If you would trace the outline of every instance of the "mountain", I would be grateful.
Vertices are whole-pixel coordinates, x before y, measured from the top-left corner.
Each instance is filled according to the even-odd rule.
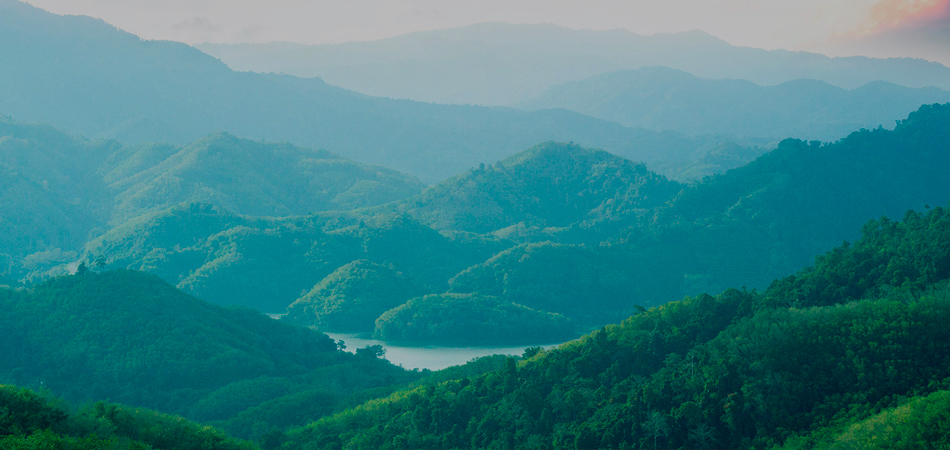
[[[335,341],[320,333],[276,321],[254,311],[238,308],[227,309],[190,297],[152,275],[127,271],[97,273],[82,269],[76,275],[57,278],[25,290],[0,289],[0,303],[6,313],[0,319],[6,337],[0,344],[0,378],[25,386],[42,386],[69,400],[79,402],[106,399],[128,405],[149,407],[203,421],[215,421],[235,433],[228,420],[255,418],[255,426],[236,430],[243,436],[260,436],[274,426],[302,425],[316,417],[334,411],[350,397],[417,379],[421,374],[406,371],[380,359],[339,351]]]
[[[863,57],[831,58],[815,53],[736,47],[700,31],[644,36],[624,30],[597,31],[568,29],[549,24],[482,23],[465,27],[414,33],[376,41],[311,46],[291,43],[249,44],[202,44],[197,48],[222,60],[235,70],[286,74],[304,77],[319,77],[331,84],[371,95],[441,103],[493,105],[511,105],[528,100],[551,87],[608,72],[654,66],[666,66],[706,78],[746,79],[762,85],[774,85],[798,79],[814,79],[850,89],[875,81],[884,81],[910,87],[936,86],[950,90],[950,69],[940,64],[909,58],[875,59]],[[586,146],[599,144],[582,141]]]
[[[833,141],[855,130],[883,125],[889,127],[923,104],[950,102],[950,92],[932,87],[912,89],[885,82],[877,81],[849,90],[815,80],[794,80],[771,86],[761,86],[748,81],[698,78],[682,71],[660,67],[649,68],[605,73],[581,80],[551,87],[539,96],[518,105],[529,110],[563,108],[628,126],[659,130],[672,130],[690,134],[712,133],[762,137],[785,136],[808,140]]]
[[[421,194],[374,210],[382,212],[392,208],[397,213],[407,214],[437,230],[459,230],[478,233],[489,233],[515,226],[533,228],[561,228],[585,222],[616,220],[663,205],[682,189],[683,185],[669,180],[650,171],[644,166],[600,150],[582,148],[578,145],[546,142],[496,163],[467,171],[428,189]]]
[[[420,192],[424,185],[414,178],[385,168],[360,164],[325,151],[300,148],[289,144],[270,144],[238,138],[226,133],[216,133],[200,139],[184,147],[168,145],[149,145],[127,146],[109,158],[100,170],[114,192],[118,192],[113,222],[164,209],[180,203],[207,203],[222,207],[239,214],[258,216],[280,216],[303,215],[316,211],[347,210],[382,204],[412,196]]]
[[[909,208],[920,210],[950,200],[950,184],[941,169],[949,165],[950,104],[923,106],[893,129],[861,130],[831,144],[786,139],[778,148],[746,165],[690,185],[680,185],[607,153],[567,144],[545,143],[494,166],[471,170],[404,201],[355,211],[273,219],[243,217],[199,205],[176,207],[113,230],[86,246],[90,261],[101,254],[109,267],[151,271],[190,293],[220,304],[236,303],[276,313],[299,299],[288,318],[304,324],[333,328],[326,318],[338,317],[347,328],[367,332],[379,324],[371,320],[424,295],[451,293],[451,298],[485,298],[485,327],[493,327],[490,302],[563,315],[582,330],[620,320],[642,308],[701,292],[720,292],[730,286],[761,288],[845,240],[855,239],[862,223],[881,216],[899,217]],[[423,313],[411,315],[434,327],[446,317]],[[427,311],[424,301],[415,303],[419,311]]]
[[[546,238],[554,240],[563,236],[564,243],[530,243],[511,248],[463,271],[449,281],[450,293],[480,293],[545,311],[558,312],[592,325],[616,319],[618,314],[630,314],[639,306],[650,306],[699,292],[720,292],[730,286],[765,287],[772,280],[805,265],[808,260],[845,240],[853,240],[862,223],[879,216],[901,217],[908,208],[920,210],[950,200],[950,185],[939,169],[950,164],[947,133],[950,128],[950,105],[931,105],[914,112],[892,131],[883,129],[858,131],[835,143],[824,144],[787,140],[777,149],[744,166],[684,188],[667,204],[639,218],[617,233],[601,233],[596,223],[586,229],[573,227]],[[598,245],[572,243],[577,235],[606,235]]]
[[[0,116],[0,218],[0,275],[18,280],[25,272],[77,258],[77,251],[97,232],[102,232],[111,213],[111,194],[106,182],[96,174],[98,168],[119,146],[113,142],[95,142],[79,139],[48,126],[21,124]]]
[[[377,205],[411,196],[421,191],[424,185],[415,178],[381,167],[364,165],[325,151],[251,141],[220,133],[209,135],[187,146],[164,144],[123,145],[116,142],[78,138],[49,126],[22,123],[0,117],[0,199],[0,226],[5,231],[0,238],[0,276],[17,279],[39,276],[51,267],[79,259],[77,252],[89,240],[126,221],[180,204],[200,203],[228,208],[238,213],[272,216],[287,216],[327,210],[345,210]]]
[[[183,146],[211,133],[225,131],[249,139],[290,142],[299,146],[321,148],[360,162],[381,165],[416,176],[430,184],[482,163],[491,163],[545,140],[574,141],[605,149],[634,160],[655,164],[694,160],[723,141],[736,142],[743,145],[762,144],[715,136],[697,137],[633,129],[566,111],[523,112],[515,109],[433,104],[371,97],[326,84],[323,80],[232,71],[220,61],[182,43],[143,40],[90,17],[58,16],[14,0],[0,1],[0,80],[0,110],[20,121],[49,123],[69,132],[95,138],[113,138],[125,143],[162,142]]]
[[[460,271],[487,258],[512,244],[501,239],[458,233],[444,235],[405,216],[381,217],[365,221],[346,214],[333,213],[283,218],[259,218],[236,215],[206,204],[184,204],[130,221],[89,242],[84,257],[92,261],[101,257],[108,268],[126,268],[151,272],[188,293],[217,304],[245,306],[272,313],[281,312],[297,299],[315,290],[311,297],[335,298],[334,292],[358,293],[362,288],[348,288],[349,283],[378,282],[376,275],[360,280],[330,281],[341,276],[362,278],[361,264],[339,272],[347,264],[363,261],[384,272],[392,270],[409,280],[405,292],[422,294],[443,292],[448,288],[447,280]],[[377,293],[386,301],[392,301],[388,293]]]
[[[529,349],[521,362],[509,358],[504,367],[487,374],[428,384],[330,416],[288,433],[287,449],[368,448],[394,443],[411,448],[686,448],[922,448],[945,442],[950,419],[946,414],[950,331],[943,325],[950,317],[950,269],[946,236],[950,233],[948,209],[936,208],[924,214],[910,212],[902,222],[869,222],[855,246],[842,246],[816,260],[815,265],[762,292],[730,289],[715,297],[703,294],[655,307],[552,350]],[[805,301],[815,289],[828,295],[821,307]],[[854,297],[845,293],[868,289],[867,294]]]

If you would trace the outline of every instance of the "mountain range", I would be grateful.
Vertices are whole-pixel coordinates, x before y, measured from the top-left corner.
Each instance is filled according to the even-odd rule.
[[[909,88],[882,81],[876,81],[851,89],[840,88],[819,80],[798,79],[771,86],[758,85],[746,80],[698,78],[685,72],[662,67],[649,67],[639,69],[605,73],[581,80],[551,87],[539,95],[517,106],[531,110],[561,108],[620,123],[626,126],[658,130],[670,130],[691,134],[719,133],[755,137],[793,137],[805,140],[833,141],[861,128],[892,127],[896,120],[900,120],[923,104],[950,102],[950,91],[934,88]]]
[[[370,95],[442,103],[494,105],[514,105],[531,99],[551,87],[609,72],[655,66],[663,66],[684,71],[703,78],[748,80],[763,85],[774,85],[800,79],[820,80],[849,90],[878,80],[915,88],[933,86],[950,90],[950,69],[940,64],[918,59],[902,58],[880,59],[857,57],[830,58],[816,53],[738,47],[700,31],[644,36],[624,30],[573,30],[550,24],[483,23],[464,27],[413,33],[377,41],[314,45],[287,43],[248,44],[201,44],[199,49],[222,60],[235,70],[265,73],[281,73],[303,77],[320,77],[328,83]]]
[[[229,132],[243,138],[290,142],[299,146],[321,148],[363,163],[375,164],[409,173],[430,184],[482,163],[492,163],[544,140],[574,141],[610,150],[631,159],[651,163],[686,163],[726,141],[749,146],[764,145],[768,142],[749,142],[721,136],[692,137],[672,132],[660,133],[632,128],[562,110],[534,112],[477,106],[441,105],[368,96],[327,84],[321,80],[282,75],[235,72],[216,59],[182,43],[143,40],[94,18],[55,15],[16,0],[1,0],[0,9],[0,91],[0,111],[22,122],[46,122],[66,131],[92,138],[113,138],[129,144],[160,142],[185,145],[213,132]]]

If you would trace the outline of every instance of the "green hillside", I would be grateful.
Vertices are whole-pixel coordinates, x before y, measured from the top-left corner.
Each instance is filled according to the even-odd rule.
[[[519,363],[511,359],[504,368],[488,374],[429,384],[331,416],[289,433],[290,440],[281,448],[579,448],[767,448],[788,443],[788,447],[876,448],[864,439],[877,436],[883,448],[911,448],[943,442],[940,433],[950,422],[943,406],[950,380],[947,321],[950,317],[950,269],[946,242],[934,243],[929,238],[950,234],[950,218],[946,209],[936,208],[926,214],[909,212],[903,222],[870,222],[854,246],[843,246],[817,259],[815,265],[762,292],[730,289],[715,297],[703,294],[640,312],[626,320],[549,351],[541,351]],[[808,292],[818,286],[829,295],[823,306],[807,306]],[[839,294],[872,287],[874,291],[857,299]],[[865,276],[852,277],[853,265],[841,261],[860,262]],[[861,257],[868,253],[881,256],[869,261]],[[821,274],[826,283],[816,283],[814,274]],[[889,275],[899,269],[901,277]]]
[[[250,442],[235,439],[218,430],[173,416],[143,409],[135,409],[115,404],[100,402],[83,407],[77,411],[72,411],[57,399],[41,395],[29,390],[0,384],[0,406],[4,413],[0,421],[0,447],[5,449],[124,450],[152,449],[159,450],[253,450],[259,448]]]
[[[743,80],[698,78],[685,72],[664,67],[649,67],[640,69],[605,73],[581,80],[552,87],[537,97],[518,105],[529,110],[563,108],[628,126],[657,130],[673,130],[690,134],[713,133],[763,137],[792,137],[805,140],[834,141],[860,128],[892,127],[896,120],[903,119],[922,104],[950,102],[950,91],[930,87],[914,89],[880,81],[876,81],[848,90],[817,80],[792,80],[772,86],[764,86]]]
[[[81,259],[82,245],[112,228],[181,203],[201,202],[245,214],[272,216],[300,215],[318,211],[352,209],[383,204],[419,193],[425,185],[413,178],[378,166],[364,165],[321,150],[304,149],[287,144],[270,144],[242,139],[223,133],[212,134],[184,147],[167,144],[122,145],[114,141],[94,141],[72,136],[49,126],[23,123],[0,117],[0,226],[0,276],[12,279],[41,279],[52,268]]]
[[[360,164],[325,151],[305,149],[286,144],[269,144],[237,138],[227,133],[216,133],[200,139],[184,147],[151,145],[129,146],[114,154],[101,170],[105,180],[117,194],[113,221],[117,223],[144,213],[158,211],[183,202],[198,202],[212,204],[240,214],[256,216],[289,216],[329,210],[346,210],[387,203],[417,194],[425,186],[416,179],[388,169]]]
[[[600,150],[585,149],[577,145],[546,142],[499,162],[467,171],[428,189],[420,195],[397,203],[392,209],[408,214],[438,230],[461,230],[479,233],[490,233],[516,225],[529,228],[563,228],[582,223],[624,219],[662,205],[673,197],[684,186],[651,172],[644,166]]]
[[[321,148],[363,163],[380,165],[416,176],[432,184],[481,163],[491,163],[546,140],[574,141],[602,148],[636,161],[659,163],[682,162],[702,154],[724,141],[748,144],[725,136],[692,137],[672,132],[660,133],[623,127],[617,124],[563,110],[532,113],[513,109],[458,105],[441,105],[367,96],[326,84],[320,79],[231,71],[224,63],[187,45],[175,42],[144,40],[97,19],[79,16],[57,16],[16,0],[0,1],[0,83],[0,111],[22,121],[49,123],[72,133],[98,138],[113,138],[125,143],[161,142],[185,145],[211,133],[226,131],[251,140],[287,141],[300,146]]]
[[[87,246],[89,258],[103,254],[110,267],[125,267],[153,272],[190,293],[220,304],[240,304],[275,313],[301,298],[290,317],[301,323],[334,329],[328,317],[351,309],[362,318],[341,328],[369,332],[375,326],[370,318],[424,294],[475,294],[543,312],[561,314],[586,329],[619,321],[642,308],[701,292],[721,292],[730,286],[762,288],[774,279],[804,266],[816,255],[855,237],[865,221],[883,216],[899,217],[908,208],[923,209],[950,199],[950,183],[941,170],[949,165],[950,105],[923,106],[893,130],[862,130],[831,144],[786,140],[775,150],[738,169],[685,186],[667,180],[625,160],[569,144],[543,144],[492,167],[470,171],[403,201],[348,213],[272,219],[242,217],[196,205],[177,207],[112,231]],[[387,295],[395,280],[358,270],[339,269],[360,259],[399,272],[399,284],[418,289]],[[414,315],[427,326],[438,327],[438,315]],[[475,345],[486,335],[477,333],[468,344]]]
[[[332,274],[343,266],[359,260],[392,268],[402,274],[419,293],[444,292],[451,277],[460,271],[487,258],[508,246],[510,242],[458,233],[445,235],[405,217],[383,217],[365,222],[345,215],[331,214],[282,218],[258,218],[237,216],[205,204],[184,204],[156,214],[142,217],[110,231],[87,245],[88,258],[95,259],[102,255],[109,268],[127,268],[151,272],[191,294],[221,305],[241,305],[272,313],[281,312],[297,299],[312,291],[325,277],[332,276],[325,284],[330,289],[367,290],[354,285],[375,279],[345,281],[345,286],[337,286]],[[362,326],[372,331],[371,319]]]
[[[106,184],[96,173],[99,166],[119,145],[113,142],[92,142],[75,138],[48,126],[21,124],[0,116],[0,231],[0,276],[18,279],[27,272],[74,260],[78,257],[76,251],[97,232],[101,233],[111,214],[111,194]]]
[[[57,278],[26,290],[0,289],[0,306],[5,312],[0,319],[6,338],[0,341],[0,378],[19,385],[46,388],[70,401],[81,402],[104,399],[135,406],[148,407],[202,421],[212,421],[240,436],[259,436],[273,428],[304,424],[313,419],[337,410],[354,396],[365,399],[367,394],[417,379],[420,375],[371,356],[341,352],[334,341],[324,334],[276,321],[254,311],[238,308],[227,309],[190,297],[152,275],[128,271],[96,273],[82,268],[77,275]]]

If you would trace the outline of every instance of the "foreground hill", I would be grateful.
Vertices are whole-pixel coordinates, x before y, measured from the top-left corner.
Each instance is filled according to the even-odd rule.
[[[854,246],[843,246],[817,259],[815,265],[761,292],[731,289],[717,296],[701,295],[657,307],[550,351],[535,351],[526,361],[509,360],[506,367],[493,373],[420,387],[325,418],[290,433],[284,448],[519,448],[770,448],[785,444],[790,448],[919,448],[945,443],[950,419],[944,410],[950,377],[948,329],[943,324],[950,319],[949,254],[950,219],[947,210],[939,207],[925,214],[908,212],[903,222],[870,221]]]
[[[97,273],[81,270],[77,275],[57,278],[27,290],[0,289],[0,306],[5,311],[0,320],[5,337],[0,344],[0,378],[25,386],[43,386],[73,402],[107,399],[129,405],[149,407],[203,421],[214,421],[245,436],[262,434],[274,426],[302,425],[313,418],[335,411],[352,396],[408,382],[420,377],[366,353],[354,355],[339,350],[335,341],[320,333],[276,321],[254,311],[243,309],[224,309],[186,295],[152,275],[126,271]]]
[[[634,160],[648,162],[681,162],[732,139],[712,136],[700,138],[626,128],[617,124],[566,111],[527,112],[510,109],[454,105],[441,105],[370,97],[310,79],[232,71],[220,61],[189,46],[175,42],[146,41],[90,17],[57,16],[16,0],[1,0],[0,9],[0,89],[0,110],[22,121],[51,123],[70,132],[96,138],[114,138],[126,143],[161,142],[183,145],[214,132],[228,131],[250,139],[291,142],[305,147],[319,147],[363,163],[378,164],[411,174],[431,184],[481,163],[492,163],[539,142],[548,140],[575,141],[604,148]]]
[[[314,45],[287,43],[249,44],[201,44],[200,49],[220,59],[236,70],[282,73],[304,77],[320,77],[329,83],[371,95],[444,103],[495,105],[510,105],[528,100],[553,86],[613,71],[655,66],[666,66],[707,78],[745,79],[762,85],[773,85],[799,79],[815,79],[849,89],[880,80],[910,87],[938,86],[950,90],[950,69],[940,64],[909,58],[875,59],[863,57],[832,58],[814,53],[738,47],[699,31],[643,36],[624,30],[597,31],[568,29],[549,24],[482,23],[465,27],[413,33],[372,42]]]
[[[233,439],[221,431],[173,416],[152,411],[101,402],[72,411],[56,399],[40,395],[32,391],[0,384],[0,407],[5,412],[0,422],[0,448],[11,449],[125,450],[144,449],[215,450],[251,450],[259,448],[250,442]]]
[[[672,130],[693,134],[715,133],[762,137],[779,136],[811,140],[834,141],[854,130],[882,125],[889,127],[923,104],[950,102],[950,92],[932,87],[913,89],[884,82],[874,82],[849,90],[815,80],[795,80],[772,86],[763,86],[742,80],[721,80],[697,78],[685,72],[661,67],[652,67],[628,71],[610,72],[582,80],[552,87],[536,98],[518,105],[530,109],[562,108],[630,126],[658,130]]]

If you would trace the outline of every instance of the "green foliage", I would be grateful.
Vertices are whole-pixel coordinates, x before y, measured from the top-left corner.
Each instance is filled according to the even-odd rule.
[[[258,447],[248,442],[234,439],[218,430],[177,417],[141,409],[134,409],[115,404],[99,402],[70,413],[56,400],[40,396],[31,391],[10,386],[0,385],[0,448],[15,450],[32,450],[53,449],[76,450],[252,450]]]
[[[921,283],[906,289],[876,291],[864,299],[853,300],[848,283],[882,287],[894,279],[888,268],[905,267],[928,268],[950,243],[930,240],[948,226],[943,208],[924,215],[908,214],[905,222],[885,227],[871,221],[859,246],[842,247],[817,260],[817,264],[765,292],[729,290],[716,297],[701,295],[645,310],[627,320],[518,363],[511,359],[493,372],[456,380],[441,380],[322,419],[306,427],[288,433],[284,448],[489,448],[495,446],[511,448],[764,448],[787,444],[792,448],[847,447],[877,435],[885,449],[892,443],[908,448],[941,441],[947,419],[944,395],[906,402],[908,398],[946,391],[950,378],[950,329],[942,325],[950,319],[950,273],[935,272],[928,278],[904,277]],[[806,292],[818,273],[827,284],[825,306],[794,308],[775,302],[790,292]],[[849,278],[853,266],[828,261],[859,261],[866,254],[884,256],[868,259],[862,276]]]
[[[112,155],[101,170],[110,186],[117,194],[113,220],[118,223],[146,212],[158,211],[180,203],[206,203],[240,214],[259,216],[284,216],[308,214],[316,211],[347,210],[386,203],[416,194],[424,187],[415,179],[391,170],[353,162],[326,151],[305,149],[286,144],[269,144],[238,138],[226,133],[216,133],[197,140],[185,147],[147,145],[126,147]]]
[[[894,222],[885,217],[871,221],[864,226],[862,236],[853,246],[847,243],[816,259],[816,263],[798,274],[774,282],[769,291],[768,304],[773,305],[804,307],[825,305],[880,295],[895,289],[918,292],[938,281],[950,277],[950,217],[946,209],[938,207],[926,214],[907,211],[902,222]]]
[[[575,337],[574,327],[570,320],[558,314],[535,310],[525,306],[504,301],[494,297],[468,294],[438,294],[411,299],[406,303],[382,314],[376,321],[375,338],[394,343],[434,344],[449,346],[477,346],[508,345],[520,343],[559,342]]]
[[[202,420],[215,420],[219,426],[242,436],[262,435],[274,426],[300,425],[338,409],[352,396],[413,381],[422,374],[407,372],[381,359],[368,360],[337,350],[336,342],[321,333],[276,321],[251,310],[221,308],[190,297],[152,275],[127,271],[89,273],[57,278],[27,290],[0,290],[0,307],[6,312],[0,320],[6,338],[0,342],[0,379],[14,379],[25,386],[44,386],[71,401],[88,401],[106,398],[126,404],[153,408]],[[319,385],[321,402],[312,401],[314,386]],[[310,405],[305,408],[279,405]]]
[[[420,289],[413,286],[402,275],[391,268],[372,263],[365,260],[358,260],[341,267],[325,278],[308,293],[289,306],[284,319],[303,324],[312,324],[323,330],[339,332],[371,332],[375,321],[382,313],[399,305],[409,299],[421,294]]]
[[[914,397],[901,406],[884,411],[871,417],[848,426],[845,431],[835,435],[830,439],[823,439],[816,442],[805,439],[796,439],[781,448],[785,449],[816,448],[831,450],[872,449],[900,449],[945,448],[950,447],[950,391],[939,391],[928,395]]]
[[[650,171],[644,166],[600,150],[584,149],[577,145],[546,142],[491,165],[470,170],[430,188],[420,195],[395,204],[391,208],[407,213],[435,229],[462,230],[479,233],[492,233],[515,225],[531,229],[560,228],[590,222],[617,221],[662,205],[680,190],[682,186]]]

